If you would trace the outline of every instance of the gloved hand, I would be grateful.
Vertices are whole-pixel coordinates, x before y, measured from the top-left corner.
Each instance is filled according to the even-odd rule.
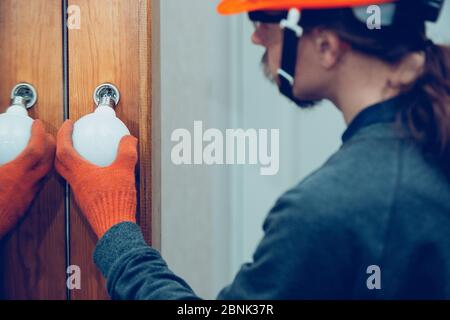
[[[45,132],[44,126],[40,120],[34,120],[32,127],[30,140],[26,148],[17,158],[6,164],[0,167],[0,238],[11,230],[23,216],[37,193],[43,185],[44,179],[53,167],[55,152],[55,142],[53,137]]]
[[[74,193],[75,199],[95,233],[100,239],[113,225],[123,222],[136,222],[136,203],[135,168],[137,161],[137,139],[132,136],[123,137],[120,143],[118,154],[114,163],[107,167],[99,167],[83,159],[72,146],[73,121],[67,120],[58,132],[56,157],[55,166],[57,170],[69,183]]]

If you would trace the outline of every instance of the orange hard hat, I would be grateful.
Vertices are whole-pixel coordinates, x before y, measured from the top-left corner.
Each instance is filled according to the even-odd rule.
[[[225,15],[262,10],[287,10],[291,8],[308,9],[328,9],[360,6],[376,4],[391,3],[397,0],[222,0],[218,6],[218,13]]]

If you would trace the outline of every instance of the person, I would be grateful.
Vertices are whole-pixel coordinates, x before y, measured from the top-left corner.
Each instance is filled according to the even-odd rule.
[[[233,281],[218,294],[218,299],[383,299],[450,298],[450,82],[447,76],[450,70],[450,48],[432,43],[426,36],[425,22],[437,20],[443,1],[409,0],[392,1],[340,0],[222,0],[218,11],[223,14],[248,13],[256,28],[251,40],[266,49],[263,59],[265,73],[280,89],[281,93],[303,108],[311,107],[323,99],[331,100],[342,113],[348,126],[342,137],[342,146],[324,165],[279,198],[263,223],[264,237],[258,246],[251,262],[243,265]],[[68,181],[87,220],[99,238],[94,254],[94,261],[107,279],[108,292],[113,299],[200,299],[187,283],[172,272],[158,251],[145,243],[135,218],[136,198],[134,169],[137,161],[137,140],[130,136],[122,139],[116,161],[110,167],[99,168],[83,160],[72,147],[73,124],[70,120],[64,123],[58,134],[55,165],[58,172]],[[370,5],[381,13],[378,25],[369,28],[367,13]]]

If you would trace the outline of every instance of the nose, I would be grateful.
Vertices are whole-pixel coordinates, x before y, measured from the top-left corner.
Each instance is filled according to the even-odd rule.
[[[258,45],[256,46],[261,46],[265,47],[267,45],[265,44],[267,37],[267,25],[263,23],[259,22],[253,22],[253,26],[256,30],[253,32],[251,40],[252,40],[253,44]]]
[[[252,34],[251,39],[251,40],[253,44],[262,46],[263,44],[262,40],[258,34],[257,35],[257,31],[256,31]]]

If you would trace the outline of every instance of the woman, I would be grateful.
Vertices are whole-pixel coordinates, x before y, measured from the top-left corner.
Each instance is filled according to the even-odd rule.
[[[433,44],[425,35],[425,21],[435,21],[440,10],[435,1],[371,1],[379,6],[381,15],[378,27],[368,28],[366,11],[369,0],[312,1],[308,0],[224,0],[219,7],[221,13],[249,12],[256,28],[252,41],[266,49],[264,61],[267,75],[280,87],[281,92],[301,106],[311,106],[318,100],[329,99],[339,108],[349,126],[343,136],[343,146],[323,166],[281,197],[270,212],[264,224],[265,235],[254,255],[254,262],[243,265],[232,284],[220,291],[219,299],[387,298],[450,298],[450,84],[447,78],[450,67],[450,49]],[[186,282],[172,273],[158,252],[145,244],[134,216],[136,205],[134,171],[136,160],[136,141],[129,137],[123,139],[117,161],[109,168],[99,169],[83,160],[73,149],[71,139],[72,125],[70,121],[64,124],[58,135],[56,169],[68,180],[87,219],[100,239],[94,255],[95,262],[107,278],[109,294],[116,299],[198,299]]]

